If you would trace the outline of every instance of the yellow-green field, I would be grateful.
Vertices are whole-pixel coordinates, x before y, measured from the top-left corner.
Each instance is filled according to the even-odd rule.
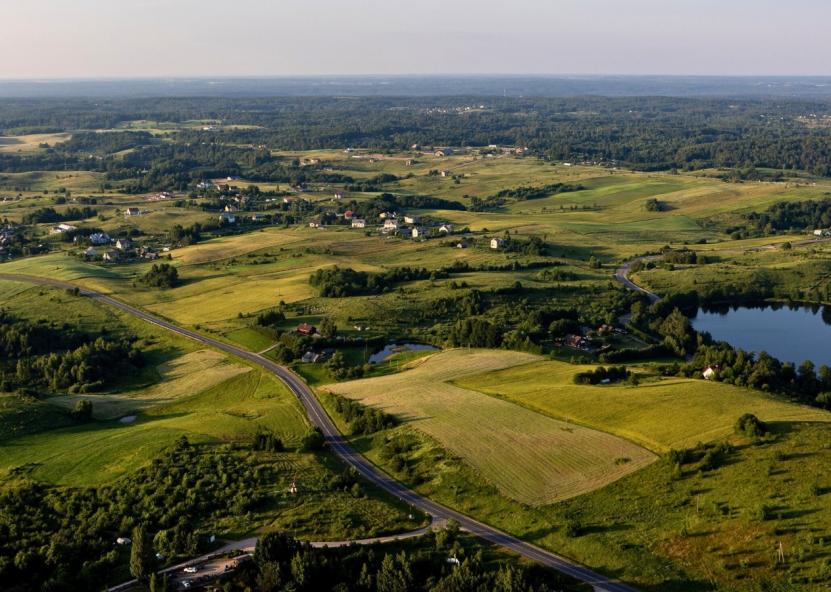
[[[573,377],[577,372],[594,368],[577,366],[555,361],[545,361],[468,376],[454,380],[458,386],[492,395],[533,409],[552,417],[577,423],[621,436],[657,452],[694,445],[698,442],[707,442],[730,434],[737,418],[746,413],[753,413],[765,422],[831,422],[831,413],[818,409],[790,403],[760,392],[716,382],[675,377],[644,381],[638,386],[600,385],[594,386],[573,384]]]
[[[29,153],[36,152],[41,150],[40,144],[48,144],[51,146],[64,142],[70,139],[71,135],[67,133],[48,133],[46,134],[31,134],[15,136],[0,136],[0,153],[16,153],[14,152]]]
[[[572,497],[601,487],[652,462],[656,457],[642,448],[609,434],[552,419],[515,404],[456,386],[450,382],[472,374],[525,364],[536,360],[534,356],[515,352],[480,350],[454,350],[431,356],[413,363],[412,368],[399,374],[324,386],[325,390],[345,396],[396,415],[440,442],[508,496],[524,503],[540,505]]]

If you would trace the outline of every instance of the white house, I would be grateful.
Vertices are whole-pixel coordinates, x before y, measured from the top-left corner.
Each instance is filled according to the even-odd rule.
[[[498,238],[492,238],[490,244],[490,248],[494,250],[498,250],[503,248],[505,244],[505,240]]]
[[[70,232],[77,230],[77,227],[69,224],[61,223],[52,228],[51,233],[56,234],[60,234]]]
[[[406,215],[404,218],[404,222],[408,224],[415,224],[419,223],[419,219],[418,216],[414,215]]]
[[[366,220],[361,218],[352,218],[351,223],[351,227],[354,228],[365,228],[366,226]]]
[[[104,252],[102,257],[104,261],[109,262],[116,261],[120,259],[120,252],[116,250],[108,250]]]
[[[123,251],[129,250],[132,246],[131,242],[127,239],[118,239],[115,244],[116,249]]]
[[[94,233],[89,236],[89,240],[91,244],[96,245],[103,245],[111,243],[111,238],[105,233]]]
[[[441,233],[448,234],[452,234],[454,229],[452,224],[444,224],[439,227],[438,231]]]
[[[449,148],[442,148],[444,149],[439,149],[434,152],[436,153],[434,153],[436,157],[444,157],[449,156],[453,154],[453,150]]]
[[[139,208],[135,207],[128,207],[126,211],[125,212],[125,216],[128,217],[139,216],[141,215],[141,211]]]
[[[423,238],[427,236],[427,232],[426,231],[423,227],[416,226],[412,228],[411,234],[412,238]]]
[[[384,231],[397,231],[399,227],[399,222],[395,219],[387,218],[384,222],[383,227],[382,227]]]
[[[229,212],[222,212],[219,216],[219,220],[221,223],[234,224],[236,221],[236,217],[233,213]]]

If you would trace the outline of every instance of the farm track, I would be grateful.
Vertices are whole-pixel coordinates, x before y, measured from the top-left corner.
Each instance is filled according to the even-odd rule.
[[[634,588],[593,571],[571,560],[545,550],[433,501],[416,493],[384,473],[351,447],[328,416],[306,383],[292,371],[256,353],[203,335],[176,325],[128,304],[101,293],[58,280],[21,274],[0,274],[0,279],[46,286],[67,290],[78,290],[81,295],[109,305],[144,321],[250,362],[271,372],[292,391],[306,411],[311,422],[321,430],[331,450],[375,486],[428,514],[435,520],[455,520],[466,531],[486,541],[505,548],[531,560],[592,586],[595,590],[610,592],[635,592]]]

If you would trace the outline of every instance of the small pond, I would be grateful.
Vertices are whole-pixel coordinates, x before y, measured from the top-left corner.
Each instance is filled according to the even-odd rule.
[[[372,354],[369,358],[369,362],[373,364],[382,362],[386,360],[394,354],[403,352],[414,351],[439,351],[436,347],[429,345],[414,343],[394,343],[387,345],[382,349]]]
[[[727,342],[737,348],[756,353],[763,351],[784,362],[792,362],[797,366],[806,360],[811,360],[818,369],[822,365],[831,366],[831,308],[822,306],[804,306],[771,305],[767,306],[747,306],[700,309],[691,321],[696,330],[710,333],[714,339]]]

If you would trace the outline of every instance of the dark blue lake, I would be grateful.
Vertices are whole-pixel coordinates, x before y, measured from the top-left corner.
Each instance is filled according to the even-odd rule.
[[[436,347],[429,345],[414,343],[404,343],[400,344],[389,344],[382,349],[372,354],[369,358],[369,363],[373,364],[383,362],[396,353],[411,351],[439,351]]]
[[[700,309],[691,322],[696,330],[709,332],[714,339],[727,342],[737,348],[756,353],[763,351],[784,362],[791,362],[797,365],[810,359],[818,369],[822,365],[831,365],[831,308],[819,306],[815,307],[777,305],[775,306],[726,308],[718,310]]]

